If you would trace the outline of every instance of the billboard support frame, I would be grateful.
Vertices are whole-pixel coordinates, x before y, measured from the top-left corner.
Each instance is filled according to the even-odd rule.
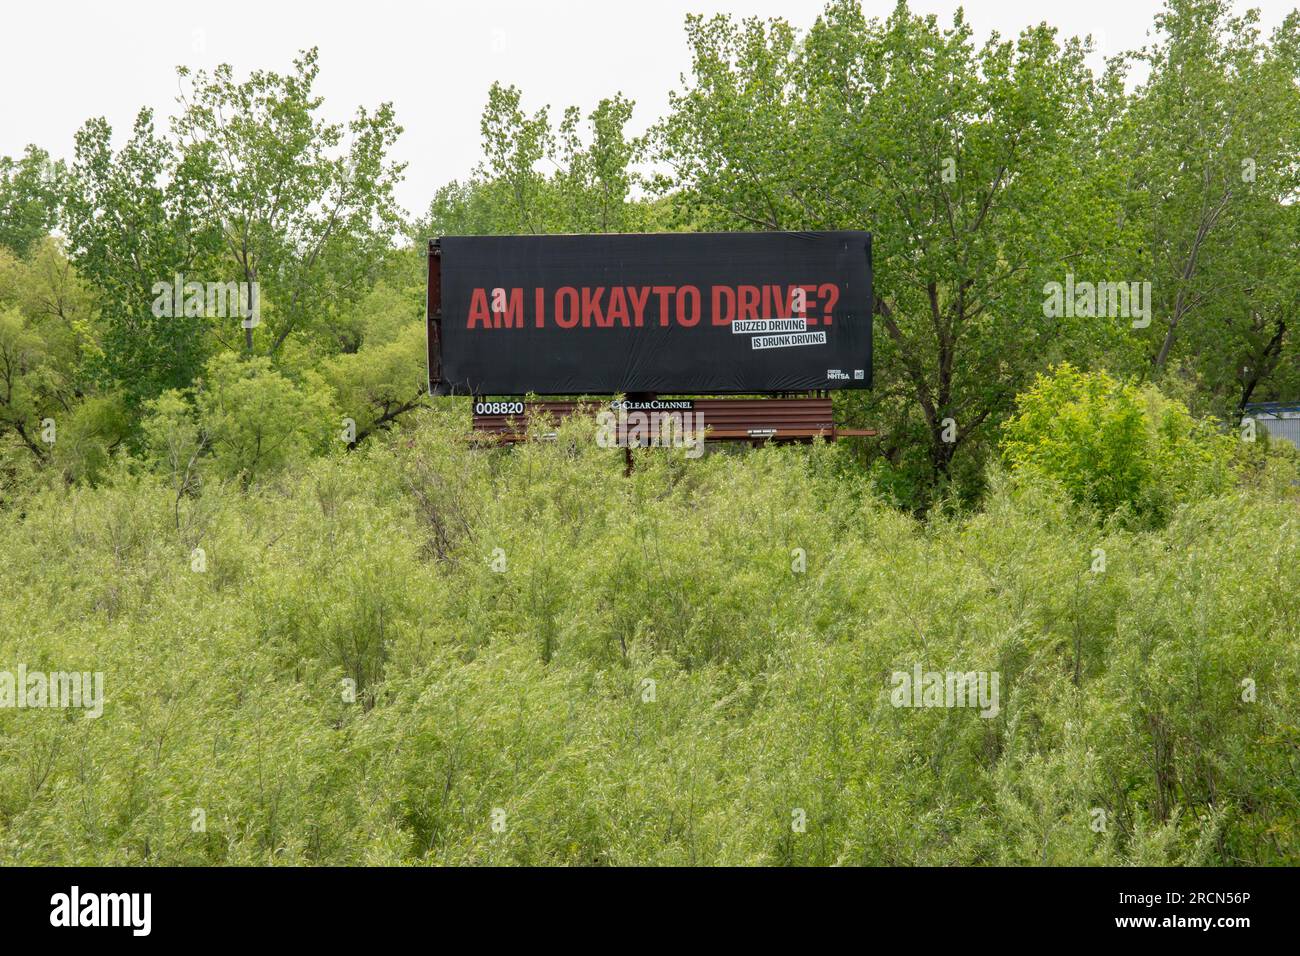
[[[441,253],[440,238],[431,238],[428,242],[426,257],[428,261],[428,280],[426,296],[427,354],[428,390],[430,395],[440,396],[449,394],[450,390],[442,380],[441,346],[442,318]]]

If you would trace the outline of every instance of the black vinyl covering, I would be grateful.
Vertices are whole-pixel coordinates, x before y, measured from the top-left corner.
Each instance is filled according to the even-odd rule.
[[[870,234],[861,231],[676,234],[444,237],[439,241],[441,304],[440,344],[439,379],[430,384],[439,393],[487,395],[656,393],[661,394],[735,394],[871,387],[872,306]]]

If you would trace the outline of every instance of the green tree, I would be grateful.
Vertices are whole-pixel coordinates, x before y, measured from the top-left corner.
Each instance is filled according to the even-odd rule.
[[[39,377],[39,373],[45,357],[44,341],[31,329],[19,310],[9,308],[0,311],[0,430],[16,434],[26,447],[39,458],[45,458],[47,449],[40,444],[40,421],[43,405]]]
[[[47,237],[32,244],[25,259],[18,259],[6,249],[0,249],[0,437],[11,433],[40,461],[57,459],[67,463],[71,473],[86,474],[96,469],[78,464],[67,456],[51,456],[55,446],[44,440],[42,422],[47,418],[55,421],[55,434],[62,438],[86,434],[88,418],[69,431],[81,402],[93,390],[87,365],[98,352],[94,336],[92,291],[85,286],[55,241]],[[118,415],[97,418],[108,430],[99,435],[115,446],[123,436]],[[60,452],[69,452],[85,440],[60,445]]]
[[[259,480],[310,454],[325,451],[336,437],[338,413],[333,404],[331,388],[312,372],[300,384],[273,368],[269,357],[244,358],[229,352],[214,356],[192,393],[196,431],[185,425],[174,398],[153,406],[154,415],[144,424],[147,433],[175,476],[188,449],[190,458],[198,451],[206,454],[215,473],[222,478],[238,478],[246,489]]]
[[[590,143],[584,143],[580,130],[581,114],[576,106],[566,109],[559,132],[561,166],[554,179],[561,205],[560,215],[571,231],[603,233],[637,231],[645,221],[641,205],[633,201],[633,191],[640,185],[640,178],[633,165],[641,145],[626,136],[626,128],[631,119],[634,103],[619,94],[601,101],[587,117],[590,130]]]
[[[803,37],[782,20],[688,19],[694,73],[658,132],[659,156],[672,167],[679,201],[714,227],[776,229],[863,228],[873,233],[878,330],[875,362],[878,387],[859,412],[883,428],[880,450],[891,469],[912,475],[923,499],[951,477],[960,452],[972,450],[964,469],[968,487],[977,480],[982,447],[1018,389],[1048,356],[1082,336],[1105,337],[1115,331],[1045,316],[1045,282],[1063,279],[1068,264],[1092,254],[1114,228],[1115,212],[1089,189],[1095,152],[1094,79],[1083,64],[1084,46],[1076,40],[1060,43],[1047,25],[1026,29],[1015,41],[994,37],[978,48],[960,12],[948,30],[900,4],[886,21],[866,20],[856,2],[834,2]]]
[[[0,246],[5,246],[20,256],[25,256],[34,243],[48,235],[57,221],[65,167],[62,161],[51,161],[48,152],[30,144],[21,158],[0,157]]]
[[[319,72],[315,48],[296,57],[292,74],[258,71],[239,82],[229,64],[220,65],[210,74],[178,68],[182,82],[188,82],[173,129],[181,144],[180,168],[198,184],[196,214],[220,235],[225,259],[233,265],[241,282],[259,283],[267,308],[268,354],[277,354],[291,334],[300,333],[329,342],[325,318],[337,307],[355,302],[367,289],[401,222],[393,191],[405,166],[391,161],[386,154],[401,132],[388,102],[371,112],[360,107],[347,125],[327,122],[319,115],[323,100],[312,91]],[[245,322],[243,349],[254,351],[254,327]]]
[[[111,128],[103,118],[88,121],[78,133],[63,218],[72,261],[81,275],[96,289],[100,352],[95,361],[100,385],[121,390],[133,408],[167,389],[188,387],[211,351],[207,318],[202,315],[159,315],[154,307],[157,283],[173,284],[177,277],[209,273],[220,235],[200,216],[199,184],[177,167],[177,155],[171,143],[156,134],[150,110],[139,112],[131,137],[119,152],[113,153]]]
[[[1125,213],[1141,238],[1135,256],[1119,267],[1152,280],[1156,320],[1146,334],[1152,372],[1158,377],[1180,357],[1188,359],[1209,392],[1208,403],[1221,413],[1237,413],[1276,372],[1294,362],[1291,332],[1300,291],[1296,198],[1300,174],[1294,158],[1300,150],[1300,91],[1294,82],[1300,65],[1300,15],[1292,13],[1267,42],[1260,36],[1257,10],[1234,16],[1228,0],[1171,0],[1156,18],[1155,41],[1130,58],[1148,73],[1107,138],[1105,149],[1126,168],[1126,180],[1118,185]]]
[[[565,232],[624,232],[644,230],[663,218],[653,203],[638,194],[643,181],[635,166],[643,150],[643,141],[626,134],[635,104],[619,94],[601,100],[587,116],[585,132],[581,110],[572,106],[564,111],[558,130],[552,127],[548,106],[530,114],[522,107],[522,93],[517,87],[493,83],[480,121],[484,158],[468,182],[450,182],[436,193],[425,219],[415,226],[415,236],[494,234],[539,234]]]

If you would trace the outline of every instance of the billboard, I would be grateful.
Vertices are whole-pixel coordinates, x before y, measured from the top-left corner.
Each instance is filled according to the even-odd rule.
[[[871,387],[872,304],[870,234],[861,231],[445,237],[430,244],[429,385],[434,394],[510,395],[539,394],[733,394]]]

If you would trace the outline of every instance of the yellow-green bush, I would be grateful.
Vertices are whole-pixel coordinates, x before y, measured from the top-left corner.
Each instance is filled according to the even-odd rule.
[[[1222,491],[1229,482],[1232,442],[1216,430],[1213,422],[1194,419],[1183,404],[1163,397],[1157,389],[1120,383],[1102,371],[1082,372],[1065,363],[1046,375],[1038,375],[1032,388],[1018,398],[1016,414],[1003,424],[1003,457],[1015,472],[1042,477],[1060,485],[1074,501],[1108,515],[1122,510],[1134,520],[1150,523],[1165,522],[1177,503]]]

